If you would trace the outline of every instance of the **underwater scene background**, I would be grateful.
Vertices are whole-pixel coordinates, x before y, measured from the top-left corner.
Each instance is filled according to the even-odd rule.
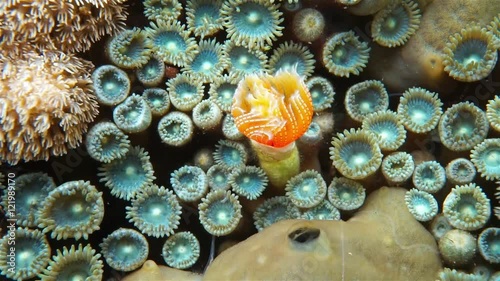
[[[128,0],[5,0],[0,2],[0,173],[1,201],[0,280],[500,280],[500,189],[500,71],[497,63],[500,44],[500,0]]]

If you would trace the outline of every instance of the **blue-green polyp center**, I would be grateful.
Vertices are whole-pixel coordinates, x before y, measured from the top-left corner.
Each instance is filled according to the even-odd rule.
[[[324,87],[320,84],[315,84],[310,88],[310,92],[312,99],[314,108],[315,107],[322,106],[324,103],[331,102],[330,99],[329,95],[325,92]]]
[[[398,6],[387,16],[383,22],[382,26],[381,31],[385,36],[394,37],[397,37],[393,39],[396,39],[407,33],[409,18],[409,16],[404,9],[400,6]]]
[[[157,197],[150,197],[141,203],[138,216],[144,220],[147,223],[155,225],[165,225],[169,224],[169,218],[173,212],[172,207],[166,199]]]
[[[459,43],[454,53],[454,59],[462,65],[467,66],[470,64],[477,64],[482,62],[487,52],[487,43],[479,39],[473,38],[474,39],[469,39],[463,42]]]
[[[112,71],[106,71],[100,78],[98,83],[100,83],[102,88],[102,92],[104,94],[109,97],[118,97],[127,94],[124,90],[128,87],[127,86],[124,80],[120,77],[119,73],[116,73]],[[101,91],[98,91],[98,93],[101,93]]]
[[[350,67],[358,63],[359,57],[359,51],[356,46],[352,44],[349,42],[345,42],[345,44],[339,44],[335,45],[335,46],[331,52],[331,58],[334,64],[345,67]]]
[[[81,224],[85,224],[90,223],[89,219],[90,219],[92,215],[89,211],[93,208],[95,202],[87,202],[84,195],[80,193],[75,193],[75,194],[63,196],[58,199],[52,208],[50,212],[50,216],[55,220],[55,224],[59,226],[68,225],[73,226],[77,226]]]
[[[141,159],[134,155],[128,155],[121,161],[117,161],[113,166],[108,174],[109,174],[113,182],[115,187],[122,189],[132,190],[141,187],[145,183],[146,179],[146,172],[143,166]]]
[[[158,46],[161,50],[171,54],[177,54],[181,53],[187,49],[187,45],[184,39],[178,32],[174,31],[160,31],[154,38],[154,42],[155,46]]]
[[[236,177],[235,181],[238,187],[238,189],[245,191],[250,194],[253,194],[261,192],[264,186],[262,180],[258,174],[250,172],[246,172],[248,173],[243,173]]]
[[[228,166],[238,166],[244,163],[241,153],[238,149],[226,146],[222,146],[220,149],[219,153],[220,157],[224,164]]]
[[[371,146],[367,143],[359,141],[355,141],[344,144],[341,148],[340,151],[340,156],[351,169],[355,169],[367,164],[373,157],[373,155]]]
[[[412,196],[411,201],[411,205],[413,209],[416,213],[421,215],[425,215],[431,212],[432,211],[431,206],[431,204],[428,199],[423,196],[417,194],[417,195]]]
[[[123,236],[118,239],[114,239],[109,243],[108,250],[112,253],[109,255],[114,261],[119,263],[132,264],[140,258],[141,251],[143,251],[146,246],[143,242],[130,236]]]
[[[438,168],[431,165],[427,165],[420,171],[419,175],[421,182],[426,186],[432,186],[436,184],[437,184],[437,174]]]
[[[197,89],[194,85],[186,83],[181,83],[176,86],[176,92],[180,99],[188,102],[190,100],[194,99],[197,95]]]
[[[257,3],[246,2],[236,7],[234,12],[233,12],[232,16],[234,27],[239,34],[253,38],[257,38],[268,35],[272,33],[275,27],[275,21],[271,11],[264,6]]]
[[[192,246],[188,238],[176,238],[174,242],[173,240],[172,246],[170,249],[169,255],[176,261],[185,261],[190,260],[193,256],[193,251]]]
[[[296,183],[296,187],[294,189],[296,195],[298,200],[303,200],[312,199],[318,194],[319,184],[317,178],[313,176],[309,176],[304,178],[300,181]]]
[[[156,108],[160,108],[164,107],[167,103],[167,98],[169,97],[162,93],[162,90],[158,90],[149,91],[147,95],[145,95],[145,98],[149,101],[152,106]]]
[[[482,159],[484,163],[488,168],[492,168],[496,170],[500,170],[500,147],[490,147],[490,148],[486,150],[483,154]]]
[[[160,61],[159,61],[155,58],[151,58],[146,65],[143,66],[140,70],[140,75],[144,80],[148,80],[161,79],[160,75],[162,74],[162,70],[161,68],[163,67]]]
[[[354,94],[354,102],[357,109],[359,113],[364,114],[372,113],[378,110],[379,105],[382,103],[382,98],[380,92],[374,87],[369,87],[369,88],[361,90],[355,93]]]
[[[357,199],[359,196],[356,189],[352,187],[346,186],[339,186],[338,188],[337,186],[336,193],[337,197],[343,202],[351,202],[357,200]]]
[[[230,225],[235,215],[235,210],[233,204],[227,199],[212,202],[208,208],[207,214],[207,218],[215,225],[220,226],[225,226]]]
[[[217,100],[219,101],[226,106],[230,107],[232,105],[234,94],[236,90],[237,86],[233,84],[227,83],[222,83],[217,90]]]
[[[16,267],[16,271],[25,270],[35,269],[33,266],[38,260],[44,251],[47,255],[51,253],[45,251],[45,245],[40,241],[36,239],[27,237],[21,237],[16,239],[15,249],[16,257],[15,255]]]
[[[197,190],[199,181],[200,181],[199,176],[191,172],[183,172],[185,173],[181,173],[178,177],[178,179],[181,185],[181,188],[186,190],[189,191],[193,192]]]
[[[452,136],[462,138],[466,138],[474,136],[476,126],[475,121],[475,115],[471,112],[463,110],[457,113],[451,121],[451,130]]]
[[[167,134],[171,137],[181,137],[185,136],[187,131],[186,124],[182,122],[179,120],[170,120],[165,127],[164,127]]]
[[[410,118],[412,122],[420,126],[427,124],[434,115],[436,110],[433,104],[427,101],[420,99],[413,99],[408,102],[408,113],[407,113]]]
[[[41,190],[41,186],[37,186],[30,185],[28,186],[18,186],[21,188],[16,188],[16,201],[20,202],[20,204],[16,204],[16,208],[19,216],[27,216],[31,212],[36,212],[38,207],[46,193]]]
[[[92,275],[90,261],[84,260],[77,260],[67,264],[66,264],[61,268],[61,272],[57,276],[57,281],[82,281],[89,280]]]
[[[282,55],[277,62],[275,67],[276,71],[276,72],[280,70],[285,71],[290,71],[295,67],[296,67],[297,73],[302,76],[306,75],[305,74],[306,67],[305,66],[305,62],[301,55],[296,53],[290,52],[289,52],[282,54]]]
[[[458,214],[460,218],[465,219],[473,219],[477,217],[478,215],[478,211],[476,207],[477,202],[478,203],[476,199],[471,196],[473,195],[467,194],[463,194],[459,200],[456,204],[454,208],[455,210]]]
[[[235,69],[242,72],[246,73],[250,73],[255,72],[261,69],[261,61],[258,57],[251,53],[244,47],[234,47],[229,53],[229,57],[231,62],[231,66]]]
[[[201,5],[197,7],[194,13],[195,28],[196,27],[201,27],[209,25],[215,23],[219,17],[219,8],[215,5],[207,3]]]
[[[369,129],[369,130],[373,132],[381,138],[382,142],[388,144],[388,143],[392,143],[396,141],[399,134],[398,130],[397,125],[394,121],[384,121],[373,124]]]
[[[191,68],[192,68],[194,72],[199,73],[209,74],[212,72],[219,61],[220,60],[215,49],[206,49],[199,52],[194,59],[191,64]]]
[[[136,59],[140,57],[145,50],[145,48],[143,40],[140,36],[141,35],[135,35],[137,36],[133,37],[129,44],[125,46],[121,49],[124,55],[132,59]]]

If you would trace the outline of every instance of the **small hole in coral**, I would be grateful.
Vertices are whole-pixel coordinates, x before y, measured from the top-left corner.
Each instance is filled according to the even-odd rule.
[[[310,228],[299,228],[288,235],[289,239],[290,239],[296,242],[304,244],[304,243],[308,243],[315,240],[319,237],[320,233],[320,229]]]

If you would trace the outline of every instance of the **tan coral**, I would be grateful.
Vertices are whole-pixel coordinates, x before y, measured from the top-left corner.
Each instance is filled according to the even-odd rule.
[[[189,272],[167,267],[168,266],[158,265],[152,260],[147,260],[140,269],[126,276],[122,281],[181,281],[201,281],[203,276],[193,273]]]
[[[0,161],[15,164],[21,161],[46,160],[52,155],[61,155],[66,153],[67,149],[77,147],[82,142],[82,136],[87,130],[88,124],[93,121],[98,112],[98,107],[91,85],[90,74],[94,67],[91,62],[55,51],[51,52],[47,51],[41,55],[36,52],[30,52],[21,57],[13,59],[0,55],[0,67],[3,71],[0,82]]]
[[[51,0],[10,0],[12,1],[0,1],[0,36],[5,40],[0,40],[0,51],[13,52],[20,55],[23,45],[30,45],[40,49],[54,48],[67,52],[76,52],[88,50],[92,44],[107,34],[112,34],[123,29],[127,15],[124,4],[125,0],[73,0],[69,1]]]
[[[372,193],[356,216],[348,221],[308,221],[290,220],[277,223],[257,234],[221,253],[211,264],[205,273],[203,280],[410,280],[434,280],[442,266],[434,238],[421,224],[416,221],[408,211],[404,203],[405,189],[384,187]]]

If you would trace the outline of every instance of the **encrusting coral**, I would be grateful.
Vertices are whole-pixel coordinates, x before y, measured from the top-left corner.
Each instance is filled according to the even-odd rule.
[[[90,73],[93,69],[93,64],[85,60],[57,51],[46,51],[41,54],[34,52],[25,53],[22,57],[10,58],[0,53],[0,67],[3,71],[0,77],[0,138],[0,161],[15,164],[22,160],[26,161],[39,160],[48,160],[50,156],[57,156],[65,154],[67,150],[79,146],[88,127],[98,113],[98,105],[91,84]]]
[[[434,238],[409,213],[404,203],[405,190],[385,187],[372,193],[359,213],[348,221],[302,221],[292,220],[276,223],[244,241],[222,252],[210,265],[203,276],[203,280],[334,280],[343,278],[348,280],[433,280],[442,267]]]

